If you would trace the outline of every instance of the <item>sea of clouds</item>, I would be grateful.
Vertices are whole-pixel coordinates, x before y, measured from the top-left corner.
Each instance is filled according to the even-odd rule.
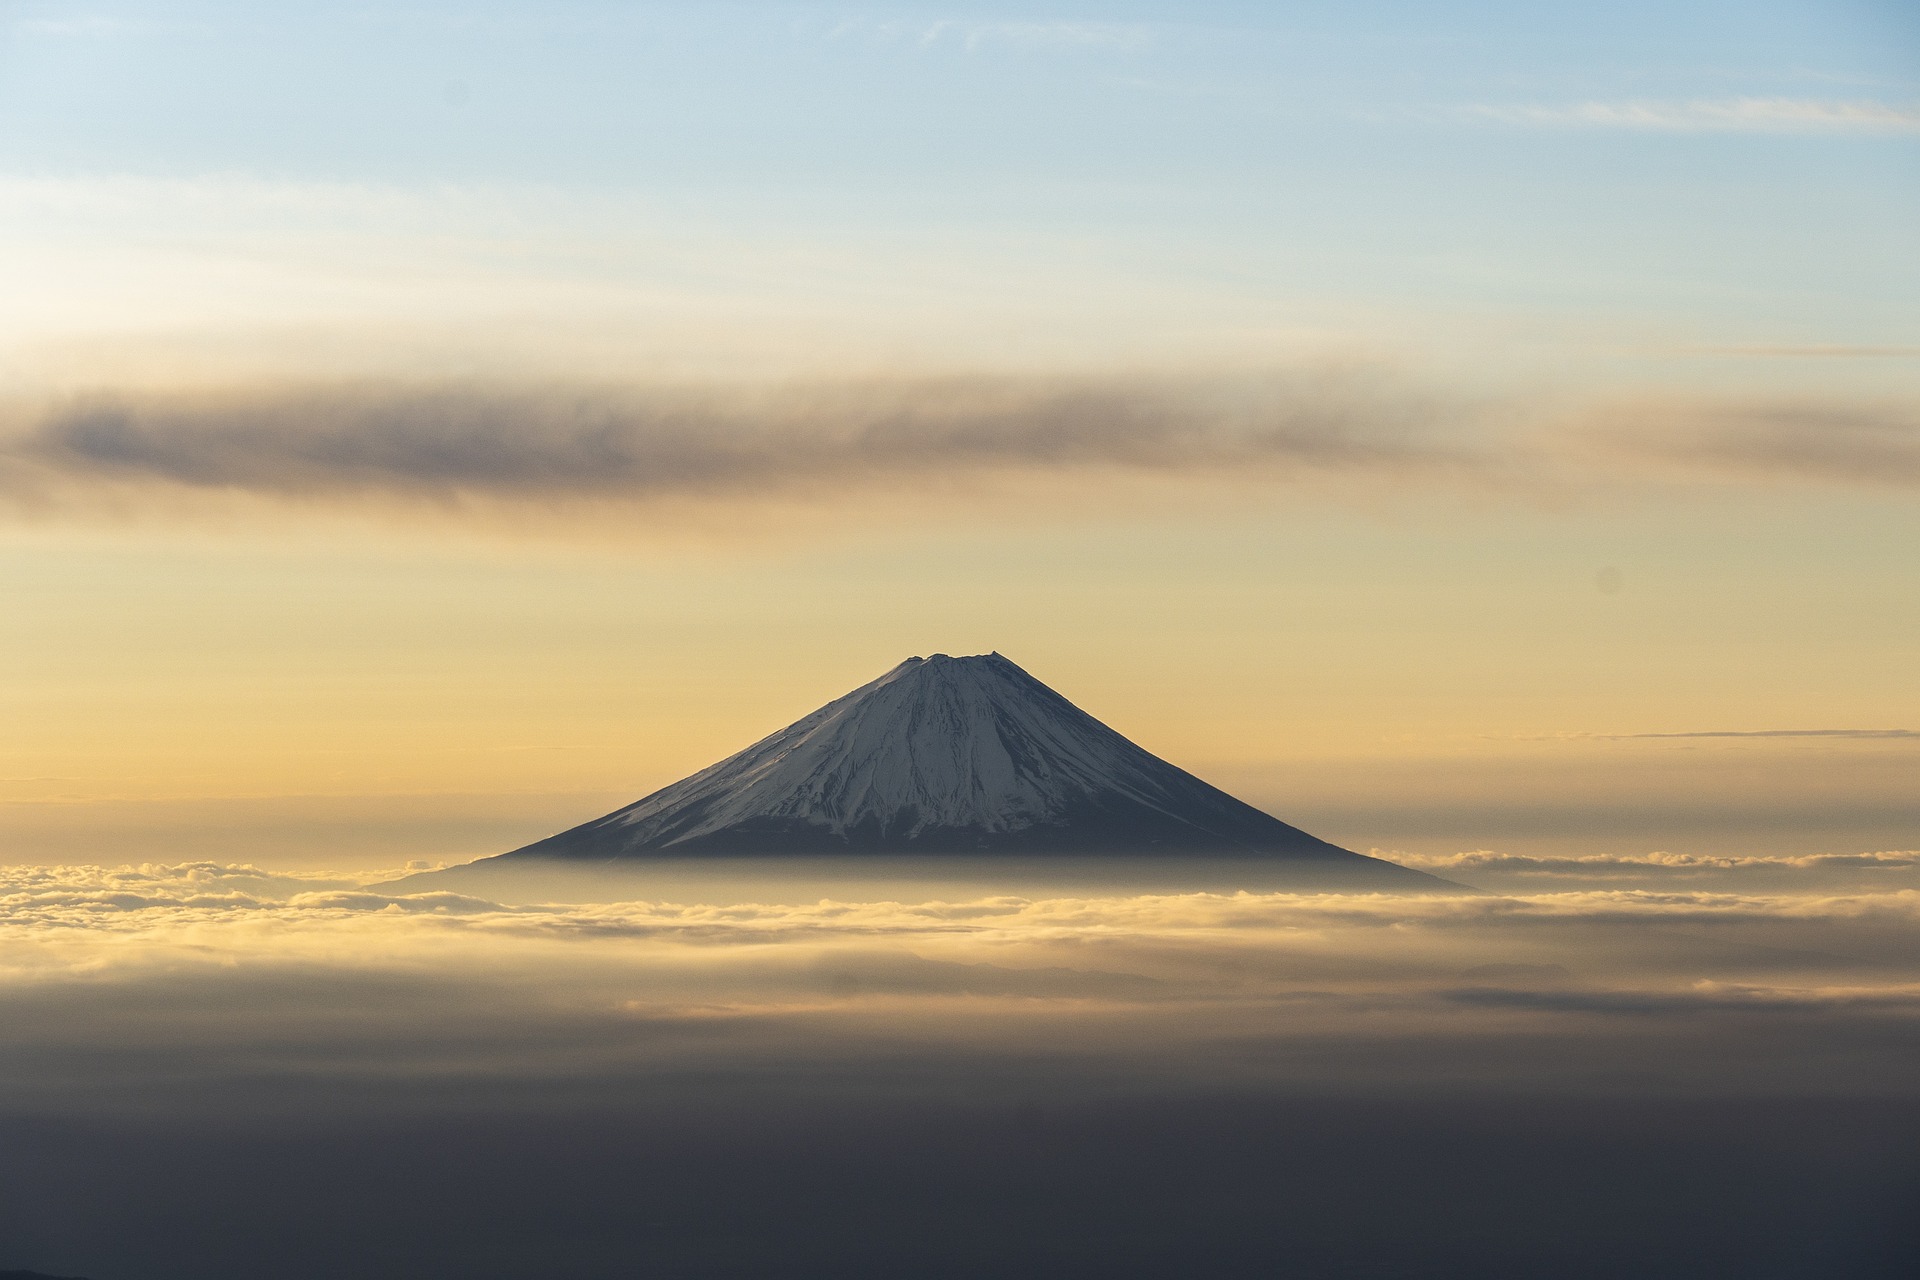
[[[1264,1274],[1277,1257],[1309,1259],[1309,1274],[1408,1275],[1457,1254],[1491,1275],[1799,1275],[1852,1248],[1851,1275],[1896,1274],[1909,1255],[1901,1206],[1920,1181],[1920,854],[1832,859],[1530,858],[1470,852],[1425,865],[1489,892],[1424,896],[1259,893],[925,892],[885,901],[848,889],[811,900],[527,902],[383,883],[387,875],[281,873],[225,863],[0,868],[0,1136],[16,1157],[0,1177],[0,1261],[104,1280],[246,1276],[893,1275],[1163,1274],[1216,1247],[1206,1274]],[[1460,1243],[1478,1214],[1504,1222],[1498,1245]]]
[[[1426,861],[1429,870],[1500,890],[1475,896],[1249,893],[943,895],[935,882],[918,902],[829,897],[806,903],[649,901],[513,904],[453,891],[410,892],[372,877],[275,873],[232,864],[12,867],[0,872],[0,1004],[10,1032],[0,1054],[13,1100],[109,1085],[129,1105],[244,1076],[251,1086],[353,1076],[552,1080],[558,1090],[670,1070],[843,1066],[856,1077],[896,1069],[901,1085],[970,1057],[1023,1066],[1038,1086],[1062,1071],[1204,1089],[1233,1084],[1340,1090],[1494,1087],[1908,1094],[1920,1031],[1920,856],[1904,853],[1799,859],[1535,858],[1473,853]]]

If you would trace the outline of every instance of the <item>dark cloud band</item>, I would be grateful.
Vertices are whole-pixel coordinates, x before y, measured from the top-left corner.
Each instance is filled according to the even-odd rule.
[[[1336,369],[1254,377],[964,377],[800,383],[749,387],[506,385],[381,386],[357,384],[195,397],[130,393],[65,404],[0,434],[0,503],[45,512],[82,515],[239,500],[356,508],[378,503],[448,513],[774,500],[853,505],[889,494],[973,493],[1010,480],[1074,486],[1128,477],[1240,486],[1315,483],[1374,489],[1454,485],[1522,494],[1680,477],[1898,488],[1920,484],[1920,409],[1901,404],[1764,404],[1661,400],[1577,412],[1425,392],[1380,369]]]
[[[1249,467],[1320,472],[1428,469],[1478,464],[1450,434],[1458,413],[1359,379],[1214,383],[953,379],[906,383],[785,387],[754,392],[614,391],[544,388],[331,389],[217,401],[111,399],[64,408],[0,445],[0,463],[14,471],[13,486],[153,485],[287,497],[378,495],[434,500],[474,497],[535,501],[729,495],[1038,470],[1235,471]]]

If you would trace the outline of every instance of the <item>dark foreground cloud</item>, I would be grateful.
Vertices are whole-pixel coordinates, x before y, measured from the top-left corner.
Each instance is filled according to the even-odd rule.
[[[272,1126],[179,1121],[114,1129],[70,1120],[0,1117],[9,1158],[0,1179],[0,1245],[44,1271],[109,1280],[616,1280],[654,1276],[698,1280],[975,1280],[1082,1280],[1473,1277],[1477,1280],[1906,1280],[1920,1244],[1912,1219],[1920,1116],[1910,1105],[1806,1100],[1337,1099],[1226,1092],[1204,1097],[1141,1093],[1022,1098],[1014,1091],[850,1098],[768,1086],[702,1091],[680,1080],[598,1109],[491,1106],[483,1099],[410,1115],[379,1107],[320,1120],[291,1113]]]

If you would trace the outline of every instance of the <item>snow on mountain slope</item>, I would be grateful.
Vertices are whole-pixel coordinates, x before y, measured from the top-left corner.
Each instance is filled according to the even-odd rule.
[[[717,854],[946,853],[1250,853],[1371,862],[1288,826],[1154,756],[1083,712],[1003,656],[913,658],[770,737],[612,814],[505,855],[580,858]]]

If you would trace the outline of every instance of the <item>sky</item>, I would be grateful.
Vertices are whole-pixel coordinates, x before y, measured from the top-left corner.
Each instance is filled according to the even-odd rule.
[[[1020,4],[956,10],[772,4],[11,4],[0,42],[0,834],[16,861],[228,855],[333,868],[486,855],[602,812],[723,756],[914,654],[1000,651],[1143,745],[1333,841],[1388,852],[1823,854],[1911,848],[1920,711],[1915,491],[1920,484],[1920,19],[1898,4]]]

